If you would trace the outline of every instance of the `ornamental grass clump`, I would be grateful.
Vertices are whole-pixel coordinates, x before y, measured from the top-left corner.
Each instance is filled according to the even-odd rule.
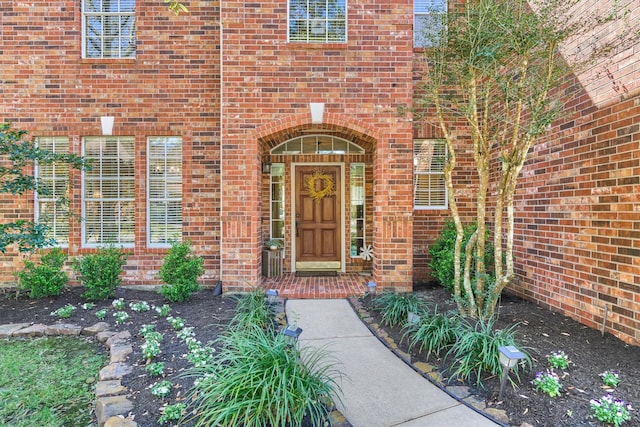
[[[598,421],[606,423],[609,425],[613,424],[616,427],[618,427],[631,419],[631,415],[630,413],[633,409],[631,405],[619,399],[615,399],[612,395],[609,394],[599,399],[590,400],[590,406],[592,414]]]
[[[426,303],[413,292],[400,293],[392,291],[385,291],[376,297],[373,302],[375,307],[382,314],[382,324],[392,326],[401,325],[407,322],[409,312],[416,313],[421,313],[426,307]]]
[[[405,325],[405,331],[403,339],[409,335],[409,350],[417,347],[420,352],[426,351],[428,358],[432,353],[439,355],[443,351],[451,347],[458,335],[460,319],[455,312],[439,313],[436,305],[432,312],[426,312],[422,313],[420,323]]]
[[[333,361],[325,349],[309,348],[300,351],[296,346],[292,346],[285,336],[255,325],[248,325],[242,329],[236,327],[218,339],[222,350],[214,354],[211,362],[202,367],[190,369],[189,375],[200,377],[189,394],[189,400],[193,406],[189,411],[196,426],[211,426],[218,425],[251,427],[266,426],[300,425],[306,415],[313,426],[323,426],[326,421],[332,397],[337,395],[338,386],[335,380],[338,374]]]
[[[273,325],[273,312],[271,308],[266,302],[264,291],[256,287],[253,291],[240,297],[237,302],[236,309],[236,313],[230,323],[230,328],[234,328],[242,329],[250,325],[258,326],[266,330]]]
[[[468,381],[475,375],[477,385],[483,387],[482,380],[482,372],[496,377],[501,375],[503,368],[500,362],[499,353],[499,347],[515,345],[515,329],[517,324],[505,329],[494,329],[495,317],[484,320],[463,319],[459,324],[457,338],[448,352],[446,357],[453,356],[454,362],[452,376]],[[531,367],[530,357],[523,351],[526,357],[522,363]],[[518,367],[509,371],[514,373],[519,381]]]

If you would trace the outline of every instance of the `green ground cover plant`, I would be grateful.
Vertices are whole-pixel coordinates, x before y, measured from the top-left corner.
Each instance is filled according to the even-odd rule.
[[[49,427],[82,426],[90,425],[91,417],[91,408],[95,397],[93,383],[86,382],[88,378],[96,378],[100,369],[107,363],[106,355],[96,353],[96,343],[73,337],[49,337],[27,340],[18,339],[2,340],[0,344],[0,373],[0,426],[22,427],[45,426]]]

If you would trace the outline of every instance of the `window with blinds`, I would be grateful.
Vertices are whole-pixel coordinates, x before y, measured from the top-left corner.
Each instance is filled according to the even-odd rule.
[[[136,18],[135,14],[136,4],[135,0],[82,0],[83,48],[83,58],[134,58],[136,53]]]
[[[447,193],[444,174],[444,166],[446,158],[446,143],[442,140],[414,140],[414,209],[443,209],[448,207],[447,198]]]
[[[34,171],[38,189],[35,193],[35,223],[47,225],[47,237],[53,239],[58,246],[67,247],[69,239],[69,213],[67,204],[69,187],[69,164],[55,162],[51,164],[35,164]],[[69,141],[67,137],[36,137],[36,143],[39,148],[58,154],[69,154]]]
[[[346,42],[346,0],[289,0],[288,5],[289,11],[288,36],[290,42],[306,42],[310,43],[317,42],[321,43],[342,42]]]
[[[163,247],[170,246],[171,242],[181,240],[182,234],[182,139],[178,137],[157,136],[148,138],[147,174],[148,172],[147,189],[147,244],[151,247]]]
[[[134,137],[86,137],[83,146],[84,151],[83,156],[91,162],[91,169],[83,171],[82,246],[93,247],[109,244],[115,244],[125,247],[134,247],[135,209],[135,141]]]
[[[447,5],[447,0],[414,0],[414,47],[427,47],[436,45],[440,39],[444,36],[446,29]]]

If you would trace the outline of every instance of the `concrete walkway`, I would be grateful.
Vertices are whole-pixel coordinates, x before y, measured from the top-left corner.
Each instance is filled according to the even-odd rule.
[[[424,426],[435,427],[494,427],[498,424],[471,409],[453,398],[417,373],[385,347],[369,330],[356,315],[347,300],[287,300],[286,311],[288,319],[303,329],[300,339],[300,346],[327,347],[341,363],[340,369],[347,377],[338,381],[342,389],[342,402],[337,403],[338,408],[354,427],[388,427],[395,426],[418,427]]]

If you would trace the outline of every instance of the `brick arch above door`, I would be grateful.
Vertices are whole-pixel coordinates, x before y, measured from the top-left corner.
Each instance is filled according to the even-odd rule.
[[[319,134],[332,135],[351,141],[362,147],[368,152],[373,152],[380,137],[379,131],[374,127],[362,121],[345,115],[333,113],[325,113],[323,124],[312,124],[310,114],[289,115],[259,127],[255,132],[256,139],[262,143],[262,153],[268,153],[270,149],[285,141],[297,137],[307,135],[311,132]]]

